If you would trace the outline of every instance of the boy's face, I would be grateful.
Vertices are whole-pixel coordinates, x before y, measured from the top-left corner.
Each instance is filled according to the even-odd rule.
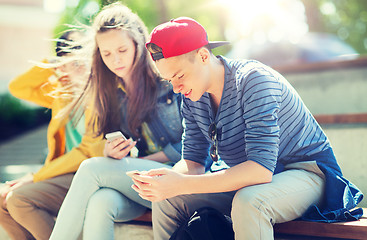
[[[187,98],[193,101],[198,101],[201,97],[207,90],[209,87],[209,77],[207,69],[204,62],[200,60],[199,54],[195,52],[190,53],[165,59],[161,59],[155,62],[156,65],[163,78],[171,83],[173,87],[173,92],[183,94]]]

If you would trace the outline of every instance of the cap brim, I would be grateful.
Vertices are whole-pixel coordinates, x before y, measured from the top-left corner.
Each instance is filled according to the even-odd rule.
[[[222,46],[230,44],[230,42],[226,41],[210,41],[208,45],[209,45],[210,49],[212,49]]]

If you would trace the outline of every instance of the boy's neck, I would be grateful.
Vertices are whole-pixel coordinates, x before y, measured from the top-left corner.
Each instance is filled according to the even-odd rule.
[[[219,106],[223,91],[225,75],[225,71],[223,63],[218,59],[219,58],[214,57],[212,63],[211,61],[210,82],[210,86],[207,92],[209,93],[212,99],[212,101],[216,108]]]

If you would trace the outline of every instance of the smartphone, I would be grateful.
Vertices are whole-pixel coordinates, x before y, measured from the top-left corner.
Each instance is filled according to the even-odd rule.
[[[134,171],[130,171],[126,172],[126,175],[130,177],[133,177],[135,175],[140,175],[140,172],[137,170],[132,170]]]
[[[117,131],[115,132],[109,133],[105,135],[105,138],[110,141],[112,141],[116,139],[123,138],[125,140],[127,140],[127,138],[123,135],[121,131]]]

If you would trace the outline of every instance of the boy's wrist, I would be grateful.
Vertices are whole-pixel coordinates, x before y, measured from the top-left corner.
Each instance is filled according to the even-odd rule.
[[[188,194],[192,194],[196,191],[194,191],[195,186],[197,186],[198,182],[198,178],[192,175],[183,174],[183,178],[181,182],[181,195]]]

